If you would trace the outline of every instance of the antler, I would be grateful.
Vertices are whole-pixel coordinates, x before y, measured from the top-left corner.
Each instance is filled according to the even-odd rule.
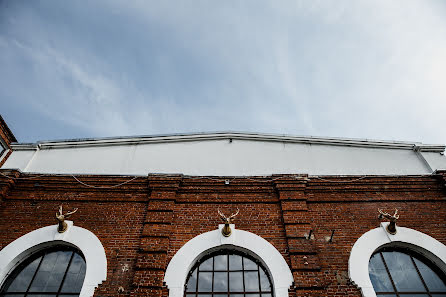
[[[393,235],[396,234],[397,230],[396,229],[396,222],[399,218],[398,211],[398,209],[395,209],[395,211],[394,215],[390,215],[389,213],[385,212],[378,208],[378,210],[380,214],[378,217],[380,219],[384,217],[385,218],[389,220],[390,220],[390,222],[387,226],[386,229],[389,233]]]
[[[219,208],[218,209],[218,213],[221,217],[224,222],[225,223],[223,229],[222,227],[222,232],[223,236],[227,237],[231,235],[232,231],[230,226],[231,222],[231,218],[232,219],[239,214],[239,209],[238,207],[236,213],[232,213],[229,217],[227,217],[221,212]]]
[[[399,215],[397,215],[398,211],[398,209],[395,209],[395,211],[394,215],[392,215],[386,212],[384,212],[380,209],[378,209],[378,210],[380,214],[380,218],[384,217],[390,220],[397,220],[399,217]]]
[[[224,221],[228,220],[227,219],[225,215],[219,210],[219,209],[218,207],[218,212],[219,214],[223,220]]]
[[[65,218],[67,218],[73,214],[79,209],[77,208],[74,209],[76,210],[69,212],[68,211],[65,215],[64,214]]]
[[[236,213],[231,214],[229,217],[225,216],[219,209],[218,207],[218,212],[222,219],[226,222],[226,221],[230,222],[230,220],[237,216],[239,212],[239,208],[238,207]]]
[[[59,213],[56,212],[56,219],[58,216],[62,216],[63,215],[62,210],[62,205],[60,205],[59,209]]]
[[[228,219],[231,219],[237,216],[239,212],[239,208],[237,208],[237,212],[232,214],[231,215]]]
[[[379,214],[380,213],[379,217],[382,218],[383,217],[387,217],[391,215],[386,212],[383,212],[381,208],[380,210],[378,207]]]
[[[72,211],[63,214],[63,207],[61,204],[59,207],[59,213],[56,212],[56,218],[58,222],[58,232],[61,233],[65,232],[67,230],[68,226],[64,219],[66,219],[76,212],[79,209],[77,208],[76,208]]]

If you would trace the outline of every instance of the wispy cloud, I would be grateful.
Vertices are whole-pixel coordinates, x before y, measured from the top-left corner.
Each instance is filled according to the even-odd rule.
[[[65,137],[163,133],[190,131],[234,130],[371,138],[412,140],[446,143],[446,137],[439,133],[446,104],[446,6],[440,1],[293,1],[275,2],[254,1],[210,3],[206,1],[168,3],[156,1],[101,1],[90,3],[35,2],[31,5],[20,1],[4,1],[0,14],[0,75],[7,88],[0,88],[0,98],[6,98],[2,105],[22,106],[8,109],[7,119],[20,117],[20,107],[54,125],[63,124]],[[22,140],[35,140],[36,134],[28,125],[17,137]]]

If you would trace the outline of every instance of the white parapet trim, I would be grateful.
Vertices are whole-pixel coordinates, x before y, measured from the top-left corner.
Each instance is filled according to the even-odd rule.
[[[250,254],[261,262],[271,275],[274,291],[274,296],[279,297],[288,297],[288,290],[292,284],[293,280],[292,274],[285,260],[278,250],[270,243],[261,237],[248,231],[241,230],[237,230],[233,224],[230,225],[232,230],[232,235],[228,237],[222,235],[221,230],[224,225],[220,224],[218,230],[210,231],[196,236],[181,247],[171,260],[166,270],[164,280],[169,290],[169,297],[182,297],[184,293],[184,287],[189,271],[200,258],[209,252],[221,249],[229,249],[245,251]]]
[[[407,247],[422,255],[435,263],[441,270],[446,271],[446,246],[430,236],[421,232],[408,228],[397,226],[397,233],[394,235],[389,234],[386,230],[388,223],[382,223],[380,227],[371,230],[363,234],[355,243],[351,251],[349,259],[349,276],[353,283],[360,288],[364,297],[377,297],[369,276],[369,261],[374,252],[384,246]]]
[[[92,297],[94,293],[95,288],[105,280],[107,275],[107,261],[105,251],[99,239],[89,230],[79,227],[73,226],[73,221],[66,221],[68,225],[68,229],[63,233],[58,233],[57,229],[58,225],[47,226],[33,231],[22,236],[9,244],[0,251],[0,287],[6,279],[9,274],[24,260],[36,252],[43,249],[59,244],[64,244],[78,248],[83,253],[86,263],[86,272],[84,282],[79,297]]]
[[[27,149],[38,149],[61,148],[74,147],[97,146],[124,145],[129,145],[151,143],[186,142],[191,141],[216,140],[228,139],[249,140],[268,142],[300,143],[311,144],[349,146],[377,148],[402,149],[441,152],[445,150],[445,145],[431,144],[424,144],[417,142],[397,141],[332,137],[298,136],[282,134],[277,134],[244,132],[224,131],[221,132],[183,133],[177,134],[155,135],[120,137],[91,138],[87,139],[72,139],[48,141],[40,141],[36,143],[14,143],[11,145],[14,150]]]

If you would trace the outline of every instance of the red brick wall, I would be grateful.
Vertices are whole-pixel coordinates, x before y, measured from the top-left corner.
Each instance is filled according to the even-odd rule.
[[[1,115],[0,116],[0,137],[6,145],[6,149],[10,149],[10,146],[12,142],[16,142],[17,141],[15,137],[10,130],[6,123],[3,119]],[[0,161],[0,167],[6,162],[7,158],[11,155],[12,151],[9,151]],[[0,153],[2,151],[1,147],[0,149]]]
[[[169,261],[180,247],[197,235],[217,228],[221,221],[217,213],[217,208],[228,214],[240,210],[235,222],[237,228],[252,232],[266,239],[278,249],[292,269],[295,285],[290,292],[290,296],[360,296],[358,289],[349,283],[347,274],[349,253],[356,240],[364,233],[379,226],[377,207],[390,212],[395,208],[400,209],[400,218],[397,224],[423,232],[446,244],[446,199],[443,172],[433,176],[379,177],[341,177],[275,176],[268,178],[233,179],[227,186],[222,178],[209,178],[157,175],[142,177],[120,187],[106,188],[130,179],[130,177],[92,176],[79,176],[83,182],[101,188],[90,188],[80,184],[70,176],[43,176],[24,174],[3,170],[2,173],[13,176],[10,180],[0,176],[0,248],[32,230],[56,223],[55,212],[62,202],[66,210],[78,207],[79,211],[71,218],[75,225],[91,230],[101,241],[105,248],[108,262],[107,280],[98,288],[95,296],[118,296],[117,290],[121,285],[126,291],[119,296],[167,296],[168,292],[163,283],[164,271]],[[330,236],[334,230],[333,242],[327,242],[325,238]],[[314,237],[307,239],[310,229]]]

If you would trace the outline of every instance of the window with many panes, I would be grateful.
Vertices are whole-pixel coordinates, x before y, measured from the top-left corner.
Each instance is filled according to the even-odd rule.
[[[225,250],[208,255],[199,260],[192,269],[186,282],[185,293],[185,297],[274,297],[273,290],[270,276],[267,271],[259,261],[249,255],[229,250]]]
[[[429,296],[436,297],[446,297],[446,276],[439,268],[427,259],[411,251],[400,249],[383,249],[374,254],[371,258],[369,264],[369,275],[375,291],[378,297],[395,297],[399,296],[404,297],[425,297]]]
[[[79,296],[85,276],[86,266],[82,253],[78,250],[67,246],[58,246],[43,250],[25,259],[10,275],[6,280],[0,291],[0,297],[23,297],[28,296],[51,297],[55,296],[66,297]]]

